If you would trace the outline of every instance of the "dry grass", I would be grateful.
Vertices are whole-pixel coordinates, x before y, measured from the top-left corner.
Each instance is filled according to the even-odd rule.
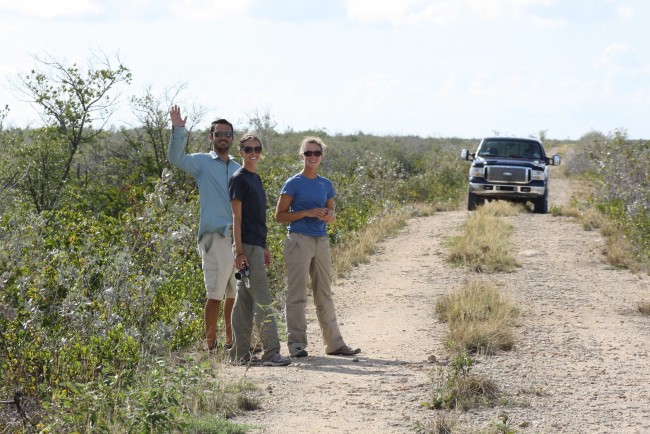
[[[571,206],[553,209],[553,214],[567,216],[575,218],[582,226],[585,231],[597,230],[605,239],[605,247],[602,252],[608,263],[615,267],[627,269],[634,273],[650,273],[650,264],[647,260],[643,260],[636,252],[638,250],[625,234],[611,221],[600,211],[594,207],[586,206],[584,202],[580,202],[574,201]]]
[[[639,312],[644,315],[649,316],[650,316],[650,302],[639,302],[636,307]]]
[[[404,227],[408,219],[420,216],[428,216],[440,209],[436,205],[428,204],[417,204],[404,207],[382,216],[364,229],[358,232],[354,238],[333,248],[332,251],[332,266],[334,271],[334,275],[338,277],[344,276],[352,267],[367,262],[368,256],[374,253],[376,244],[388,236],[394,235],[398,229]]]
[[[466,286],[459,288],[451,294],[441,297],[437,302],[435,308],[438,318],[442,321],[447,323],[449,329],[448,340],[450,346],[458,352],[466,352],[490,354],[500,350],[509,350],[513,348],[515,340],[513,329],[513,323],[519,312],[513,303],[499,291],[494,283],[475,279]]]
[[[447,258],[450,262],[466,266],[478,272],[509,272],[520,266],[510,252],[510,235],[513,227],[502,220],[497,216],[512,215],[521,212],[521,208],[506,202],[492,202],[481,207],[471,215],[465,225],[465,233],[458,237],[451,239],[449,252]]]
[[[493,201],[485,203],[480,209],[480,213],[484,215],[496,217],[516,216],[523,212],[527,212],[527,207],[523,204],[519,204],[506,201]]]

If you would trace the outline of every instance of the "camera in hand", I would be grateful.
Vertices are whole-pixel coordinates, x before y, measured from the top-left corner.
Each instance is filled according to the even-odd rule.
[[[248,278],[250,275],[250,271],[248,267],[244,264],[242,269],[236,272],[235,274],[235,278],[238,280],[243,280],[243,278]]]
[[[250,271],[246,264],[243,264],[243,268],[235,273],[235,278],[238,280],[243,281],[247,288],[251,287],[250,286],[249,278],[250,274]]]

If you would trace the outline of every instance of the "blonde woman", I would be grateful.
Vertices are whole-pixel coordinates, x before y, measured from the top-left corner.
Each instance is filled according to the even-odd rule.
[[[317,315],[325,346],[325,350],[328,355],[352,356],[361,352],[359,348],[354,349],[347,345],[341,335],[337,321],[331,290],[331,258],[329,240],[327,233],[327,224],[335,222],[334,203],[335,190],[331,181],[319,175],[318,171],[324,155],[325,143],[318,137],[306,137],[300,144],[299,152],[303,167],[301,172],[288,179],[283,185],[276,208],[275,217],[277,222],[288,224],[288,233],[284,247],[284,259],[286,267],[288,284],[286,303],[286,318],[288,334],[288,346],[291,357],[307,357],[307,324],[305,312],[307,297],[307,279],[309,275]]]

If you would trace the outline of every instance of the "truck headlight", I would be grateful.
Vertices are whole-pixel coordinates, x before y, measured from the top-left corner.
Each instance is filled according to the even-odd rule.
[[[471,167],[470,170],[469,176],[472,177],[478,177],[483,178],[484,176],[484,168],[482,167]]]
[[[536,170],[532,170],[532,180],[534,180],[543,181],[545,178],[545,173],[544,171]]]

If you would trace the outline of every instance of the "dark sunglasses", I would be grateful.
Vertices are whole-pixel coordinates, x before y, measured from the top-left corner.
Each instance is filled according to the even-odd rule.
[[[262,153],[263,148],[261,146],[251,147],[247,146],[243,148],[243,151],[247,154],[248,154],[254,151],[258,154]]]
[[[317,157],[321,157],[323,153],[322,152],[322,151],[317,150],[315,151],[305,151],[304,150],[303,155],[307,157],[311,157],[312,155]]]
[[[212,133],[212,135],[215,137],[233,137],[233,133],[231,132],[225,132],[217,131]]]

